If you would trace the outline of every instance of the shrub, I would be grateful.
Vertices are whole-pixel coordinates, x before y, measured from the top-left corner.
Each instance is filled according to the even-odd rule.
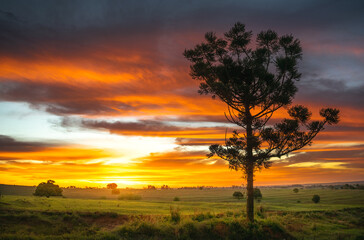
[[[107,184],[107,188],[110,189],[116,189],[117,188],[117,184],[115,183],[109,183],[111,184]]]
[[[178,206],[177,208],[173,208],[171,205],[170,209],[171,221],[175,223],[179,223],[181,218]]]
[[[153,185],[148,185],[147,188],[149,190],[156,190],[156,187]]]
[[[192,215],[192,219],[195,221],[201,222],[202,221],[206,219],[210,219],[214,217],[210,212],[205,213],[201,213],[202,212],[198,213],[195,213],[193,217]]]
[[[314,194],[312,200],[315,204],[316,203],[320,202],[320,196],[315,194],[315,196]]]
[[[254,188],[254,192],[253,193],[254,199],[258,200],[259,202],[262,198],[262,194],[259,188]]]
[[[174,197],[173,201],[180,201],[180,198],[178,197]]]
[[[112,189],[112,192],[110,192],[114,195],[116,195],[120,194],[120,190],[118,189]]]
[[[256,210],[257,216],[262,217],[260,218],[265,218],[265,211],[266,211],[264,207],[260,205],[261,206],[258,206]]]
[[[200,222],[182,221],[178,224],[163,224],[153,221],[139,221],[122,224],[120,228],[115,232],[119,239],[186,239],[247,239],[251,240],[264,239],[295,239],[287,233],[279,224],[271,221],[263,221],[252,224],[245,222],[240,219],[236,219],[231,221],[215,220],[204,222]],[[106,240],[110,238],[102,238]]]
[[[299,189],[298,188],[294,188],[293,191],[294,193],[298,193],[299,191]]]
[[[117,198],[120,200],[141,200],[142,197],[140,195],[134,194],[122,194]]]
[[[233,193],[233,197],[239,200],[239,199],[243,199],[244,195],[242,192],[238,191],[237,191]]]
[[[63,190],[58,186],[60,185],[54,185],[55,181],[51,180],[48,180],[47,183],[43,182],[38,185],[34,193],[35,196],[45,196],[48,198],[51,196],[62,196],[62,192]]]

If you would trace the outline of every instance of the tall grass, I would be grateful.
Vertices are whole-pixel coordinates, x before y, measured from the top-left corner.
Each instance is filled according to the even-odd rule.
[[[171,221],[175,223],[179,223],[181,219],[181,216],[180,211],[178,207],[174,208],[175,207],[170,206],[170,209]]]
[[[162,215],[121,215],[111,212],[84,212],[34,211],[8,210],[0,209],[0,224],[1,228],[0,239],[144,239],[234,239],[314,239],[361,239],[364,234],[363,221],[364,208],[348,209],[337,211],[305,212],[268,212],[258,206],[257,210],[265,214],[264,218],[257,216],[257,220],[253,225],[246,221],[245,216],[241,211],[220,213],[218,214],[198,212],[191,215],[181,215],[177,207],[170,207],[170,216]]]

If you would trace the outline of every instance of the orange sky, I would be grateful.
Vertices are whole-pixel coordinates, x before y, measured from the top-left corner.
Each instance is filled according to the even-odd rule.
[[[248,7],[242,3],[232,6],[222,2],[209,6],[203,11],[198,4],[181,9],[178,2],[171,1],[170,5],[148,8],[139,3],[130,3],[126,6],[109,6],[110,3],[94,3],[95,6],[68,6],[65,2],[58,5],[30,6],[27,13],[16,3],[9,1],[0,10],[0,22],[3,29],[0,39],[0,154],[0,184],[35,185],[50,178],[63,187],[71,185],[104,187],[107,183],[115,182],[121,187],[141,187],[151,184],[158,185],[167,184],[173,187],[205,185],[214,186],[230,186],[244,183],[241,173],[230,170],[226,162],[217,158],[207,159],[208,145],[224,142],[226,128],[230,132],[235,127],[224,119],[225,105],[218,100],[212,100],[210,96],[202,96],[197,93],[199,83],[189,77],[189,62],[183,58],[182,51],[202,41],[204,32],[213,30],[221,34],[240,18],[240,12],[232,10]],[[270,185],[364,180],[364,89],[362,68],[364,56],[362,24],[348,21],[337,22],[345,27],[337,27],[320,14],[314,15],[311,22],[305,21],[307,15],[305,6],[296,5],[295,24],[277,19],[274,9],[264,10],[264,6],[252,2],[253,11],[247,15],[245,24],[255,32],[269,27],[281,33],[292,33],[301,40],[303,48],[303,60],[300,66],[303,77],[297,85],[299,89],[294,103],[307,105],[317,119],[320,107],[338,107],[341,112],[341,121],[338,126],[328,127],[315,139],[314,144],[284,158],[271,160],[275,163],[271,168],[257,173],[255,179],[257,185]],[[347,5],[341,6],[329,6],[323,14],[328,17],[337,15],[338,9],[350,8],[351,15],[363,17]],[[148,14],[132,14],[127,11],[120,16],[113,9],[145,9]],[[230,15],[215,19],[216,9],[225,9],[233,11]],[[287,115],[281,110],[272,118],[273,123]],[[263,22],[253,21],[257,16],[268,16]],[[78,13],[83,12],[86,7],[90,14],[82,18]],[[354,34],[347,34],[349,27]]]

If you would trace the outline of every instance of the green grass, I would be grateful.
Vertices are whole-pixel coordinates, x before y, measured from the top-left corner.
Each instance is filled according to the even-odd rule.
[[[295,193],[289,188],[273,188],[271,189],[262,189],[263,198],[261,203],[256,203],[256,213],[257,225],[252,229],[247,227],[245,220],[245,199],[239,200],[232,198],[234,189],[220,189],[200,190],[196,189],[144,190],[121,190],[121,196],[133,196],[122,200],[118,200],[119,195],[112,195],[111,190],[101,189],[94,190],[86,189],[65,189],[64,197],[38,197],[32,196],[30,191],[23,192],[12,189],[14,195],[5,195],[0,200],[0,239],[24,239],[28,237],[36,239],[167,239],[240,239],[233,236],[250,236],[254,230],[257,236],[271,232],[276,238],[317,239],[364,239],[364,191],[344,189],[337,190],[325,189],[300,189],[299,193]],[[311,199],[314,194],[320,195],[321,203],[314,204]],[[180,201],[173,201],[176,196],[180,197]],[[4,193],[9,193],[9,189],[0,191]],[[134,196],[138,196],[138,200],[133,200]],[[228,233],[226,238],[220,237]]]
[[[61,211],[92,211],[115,212],[119,214],[169,214],[169,210],[170,206],[179,206],[182,214],[190,214],[196,211],[210,211],[215,213],[238,209],[245,209],[245,200],[237,200],[232,197],[234,190],[230,189],[192,190],[149,190],[122,190],[120,196],[140,196],[141,200],[117,200],[119,195],[112,195],[110,190],[106,192],[95,189],[91,199],[87,199],[88,194],[83,194],[85,190],[91,194],[92,190],[76,189],[71,192],[65,191],[63,195],[67,198],[57,197],[52,197],[48,199],[44,197],[7,195],[2,198],[1,202],[9,204],[7,207],[13,209],[48,211],[52,210]],[[307,211],[330,210],[337,210],[347,208],[364,207],[364,190],[352,190],[344,189],[340,190],[320,189],[301,189],[299,193],[293,193],[292,189],[282,188],[275,188],[273,189],[262,189],[263,198],[260,204],[269,210],[280,211]],[[313,203],[311,199],[314,194],[320,195],[321,201],[317,204]],[[180,201],[173,201],[175,196],[179,196]]]

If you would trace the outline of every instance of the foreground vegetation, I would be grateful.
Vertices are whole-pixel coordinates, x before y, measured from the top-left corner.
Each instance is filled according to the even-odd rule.
[[[0,239],[315,239],[364,239],[364,191],[357,189],[301,189],[296,193],[291,189],[276,188],[272,189],[261,189],[263,197],[260,203],[256,203],[256,223],[252,225],[246,222],[245,207],[245,199],[237,199],[232,196],[235,190],[231,189],[220,189],[200,190],[196,189],[143,190],[121,190],[120,195],[113,195],[110,190],[64,189],[64,197],[42,197],[14,195],[4,195],[0,201]],[[316,204],[312,202],[312,197],[315,193],[321,196],[320,202]],[[21,194],[13,189],[13,194]]]

